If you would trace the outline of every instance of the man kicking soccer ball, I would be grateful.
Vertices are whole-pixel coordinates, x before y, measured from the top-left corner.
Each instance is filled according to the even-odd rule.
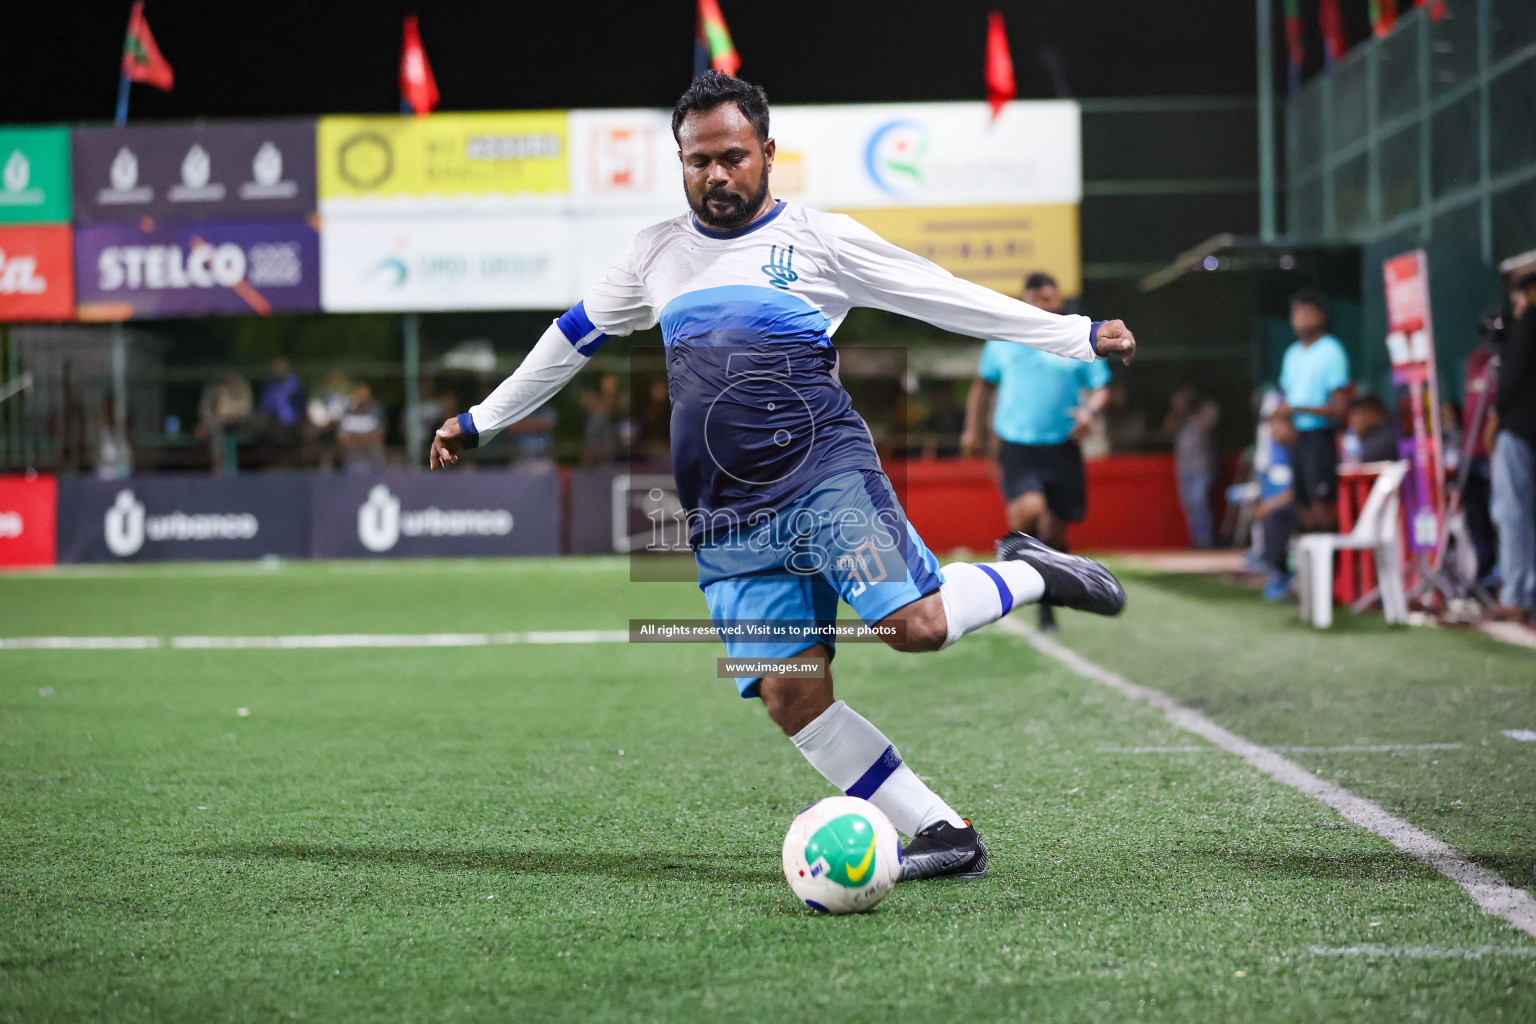
[[[997,563],[939,565],[903,514],[864,424],[838,380],[831,336],[852,306],[866,306],[909,315],[953,332],[1023,344],[1085,361],[1112,354],[1131,360],[1136,342],[1123,323],[1050,313],[969,282],[885,241],[847,216],[826,214],[771,198],[768,182],[776,150],[762,88],[711,70],[695,79],[678,102],[672,119],[691,213],[642,230],[603,280],[550,326],[516,371],[481,403],[443,424],[431,445],[431,468],[441,468],[540,406],[569,381],[607,339],[661,324],[666,349],[674,472],[705,599],[732,659],[831,660],[833,637],[813,642],[784,624],[832,622],[840,598],[899,651],[939,651],[1019,605],[1036,601],[1114,616],[1124,608],[1124,591],[1106,568],[1016,533],[998,542]],[[907,836],[902,878],[977,877],[985,873],[987,851],[976,831],[907,766],[888,737],[841,701],[834,702],[830,672],[810,679],[787,664],[781,672],[736,680],[742,697],[758,697],[810,764],[843,792],[872,801]],[[743,641],[733,625],[767,622],[787,631],[773,642]]]

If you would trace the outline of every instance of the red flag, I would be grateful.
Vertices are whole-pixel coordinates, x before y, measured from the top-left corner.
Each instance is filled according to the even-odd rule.
[[[1420,7],[1428,7],[1428,14],[1431,20],[1437,22],[1441,20],[1446,12],[1446,0],[1415,0],[1415,6]]]
[[[124,47],[122,62],[122,74],[127,80],[146,83],[168,92],[173,88],[174,76],[173,69],[161,54],[148,26],[143,11],[143,0],[137,0],[132,7]]]
[[[1320,0],[1319,15],[1319,24],[1324,43],[1324,52],[1325,62],[1329,64],[1343,57],[1348,48],[1346,34],[1339,0]]]
[[[994,120],[998,117],[1004,105],[1017,96],[1013,64],[1008,44],[1001,12],[992,9],[989,15],[985,71],[987,98]]]
[[[741,62],[718,4],[716,0],[697,0],[697,42],[707,56],[710,67],[734,77],[739,69]]]
[[[1369,0],[1368,9],[1373,32],[1378,38],[1388,35],[1392,30],[1395,24],[1396,14],[1396,0]]]
[[[403,108],[408,106],[418,117],[426,115],[439,104],[439,92],[421,41],[417,17],[414,13],[407,16],[404,23],[404,36],[399,75],[399,81]]]

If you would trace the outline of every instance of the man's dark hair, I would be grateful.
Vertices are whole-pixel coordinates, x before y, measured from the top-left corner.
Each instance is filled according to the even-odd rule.
[[[762,87],[728,75],[716,69],[711,69],[694,78],[690,85],[677,102],[672,117],[673,138],[678,139],[679,128],[688,114],[694,112],[707,112],[732,101],[752,125],[760,143],[765,143],[769,136],[770,117],[767,97]]]
[[[1513,291],[1524,291],[1532,288],[1536,288],[1536,269],[1525,273],[1514,279],[1512,286]]]
[[[1057,281],[1048,273],[1041,271],[1036,271],[1027,276],[1024,283],[1024,290],[1029,291],[1047,287],[1058,288]]]
[[[1373,394],[1368,393],[1359,396],[1352,400],[1348,407],[1348,411],[1361,410],[1373,410],[1384,417],[1388,414],[1385,405],[1379,397]]]
[[[1290,300],[1290,304],[1293,308],[1298,305],[1310,305],[1326,314],[1328,309],[1326,298],[1320,290],[1310,287],[1306,287],[1293,294]]]

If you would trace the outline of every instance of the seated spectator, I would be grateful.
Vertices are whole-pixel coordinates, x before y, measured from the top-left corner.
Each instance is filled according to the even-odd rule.
[[[374,398],[369,384],[360,380],[353,387],[349,404],[338,425],[337,441],[342,453],[344,467],[350,470],[384,466],[384,420],[382,410]]]
[[[581,396],[581,406],[586,415],[581,460],[581,465],[589,467],[605,465],[614,461],[619,451],[619,435],[612,413],[613,394],[605,394],[601,388],[584,390]]]
[[[557,420],[557,412],[551,402],[546,402],[528,416],[505,429],[513,445],[514,465],[541,467],[554,465],[554,433]]]
[[[279,356],[272,361],[270,377],[264,384],[259,404],[259,409],[269,428],[278,435],[296,435],[307,416],[306,399],[303,384],[285,357]]]
[[[1199,548],[1210,548],[1214,542],[1214,528],[1210,504],[1210,490],[1215,478],[1216,460],[1214,433],[1219,414],[1217,405],[1193,386],[1186,386],[1173,393],[1163,430],[1174,437],[1175,466],[1180,498],[1192,542]]]
[[[312,425],[321,430],[327,430],[335,427],[345,413],[351,397],[351,385],[344,371],[338,368],[329,371],[319,393],[308,402],[307,415]]]
[[[1358,450],[1353,443],[1346,441],[1346,451],[1355,451],[1357,461],[1365,463],[1396,461],[1399,457],[1398,441],[1386,408],[1378,397],[1368,394],[1355,399],[1348,406],[1345,419],[1347,430],[1358,442]]]
[[[1297,433],[1289,410],[1283,407],[1272,413],[1268,421],[1268,447],[1258,479],[1260,486],[1260,501],[1254,512],[1261,528],[1266,579],[1263,595],[1266,601],[1280,601],[1287,595],[1293,578],[1289,565],[1289,543],[1297,522],[1290,452],[1295,443]]]

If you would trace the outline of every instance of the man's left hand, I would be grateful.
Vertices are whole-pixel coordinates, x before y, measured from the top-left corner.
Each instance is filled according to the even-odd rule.
[[[1122,356],[1124,365],[1130,365],[1136,350],[1136,342],[1133,335],[1121,320],[1108,320],[1100,324],[1096,336],[1096,343],[1099,356],[1107,358],[1116,355]]]

